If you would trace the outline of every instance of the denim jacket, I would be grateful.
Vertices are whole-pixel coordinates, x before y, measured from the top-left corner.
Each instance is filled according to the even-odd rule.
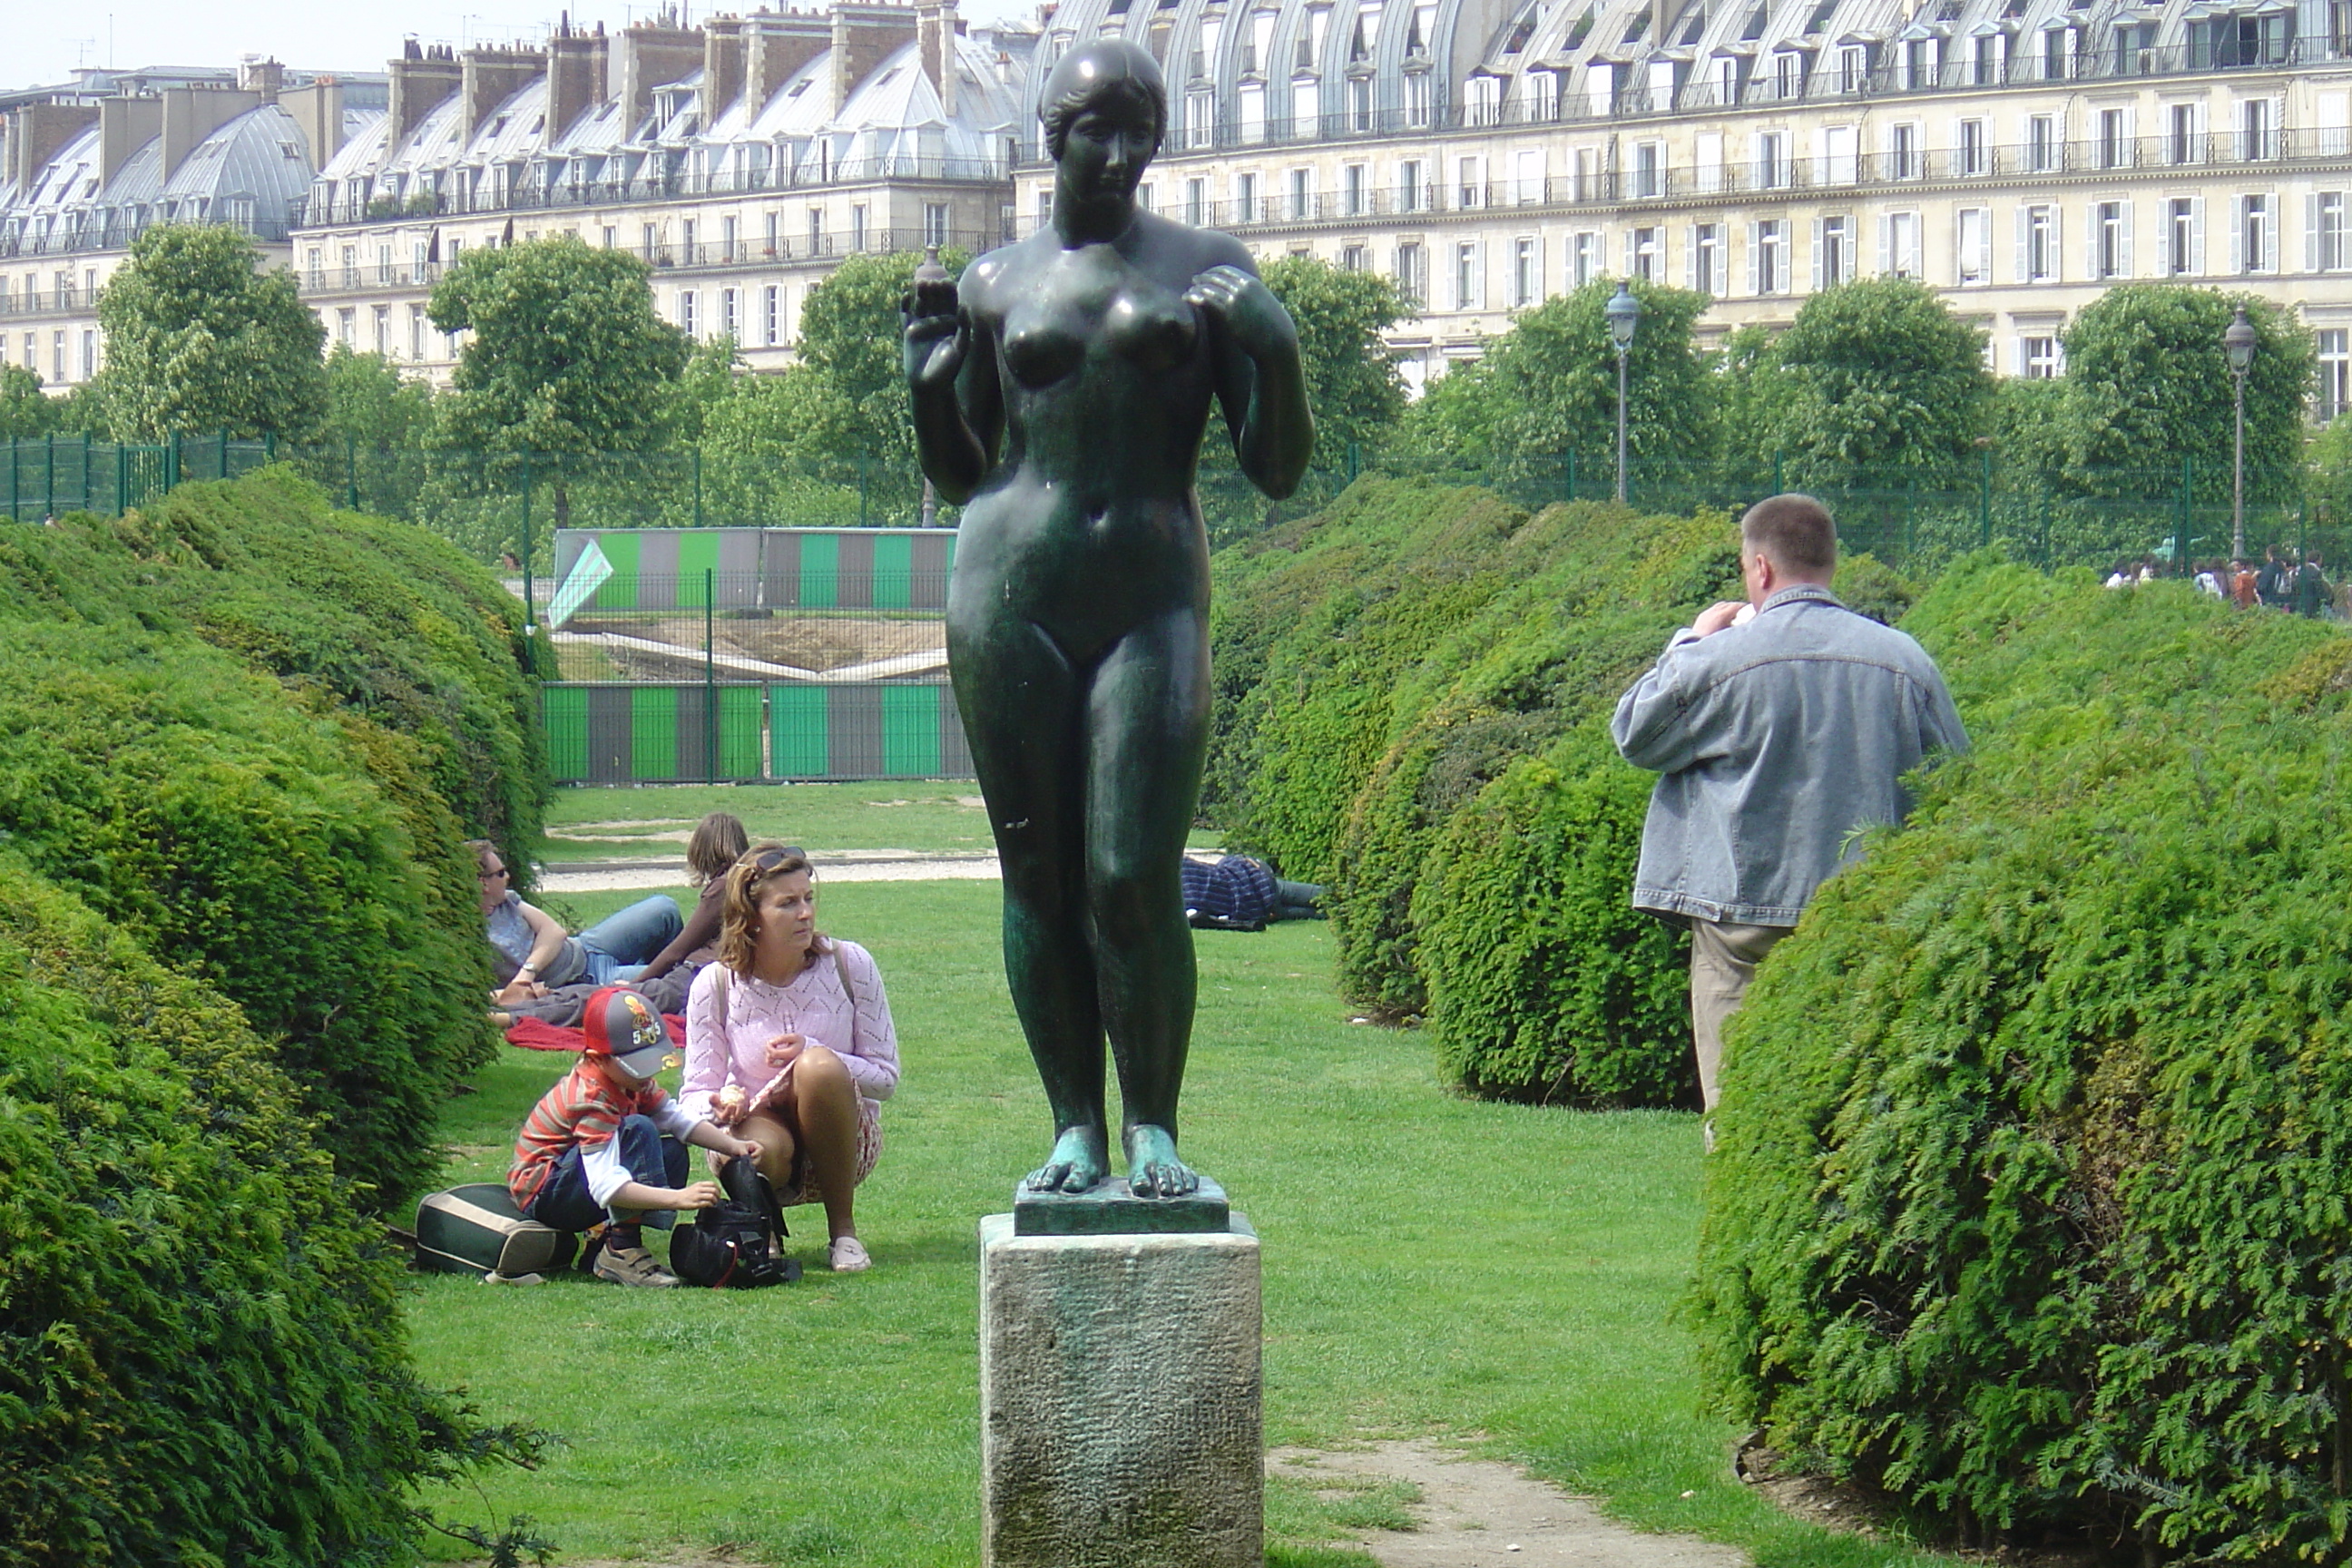
[[[1773,594],[1750,621],[1702,638],[1685,628],[1618,703],[1612,735],[1628,762],[1660,773],[1648,811],[1633,898],[1633,907],[1661,914],[1764,926],[1793,926],[1816,888],[1855,854],[1854,829],[1902,821],[1913,803],[1901,780],[1936,752],[1966,752],[1969,741],[1939,671],[1914,638],[1846,609],[1825,586],[1801,584]]]

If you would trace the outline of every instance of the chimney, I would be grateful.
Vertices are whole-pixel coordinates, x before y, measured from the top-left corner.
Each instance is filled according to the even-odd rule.
[[[279,92],[278,102],[293,118],[306,144],[313,169],[324,169],[344,143],[343,85],[332,76],[320,76],[305,87]]]
[[[960,28],[954,0],[918,0],[917,15],[921,66],[938,93],[945,117],[952,121],[957,111],[956,38]]]
[[[632,26],[623,31],[614,56],[613,94],[621,100],[627,121],[624,133],[632,133],[651,111],[653,89],[677,80],[703,63],[704,47],[700,30],[653,23]]]
[[[162,126],[162,172],[167,181],[206,136],[233,119],[260,106],[260,101],[253,93],[222,89],[167,89],[163,96]]]
[[[549,40],[549,101],[547,132],[551,142],[608,96],[608,40],[601,35],[572,34],[567,29]]]
[[[911,10],[887,5],[837,0],[833,15],[831,112],[839,112],[852,91],[878,68],[883,59],[916,37],[916,14]]]
[[[253,93],[263,103],[277,101],[283,87],[284,67],[273,58],[248,58],[239,62],[237,76],[238,90]]]
[[[701,97],[702,124],[707,128],[733,105],[742,90],[745,73],[744,23],[737,17],[729,16],[709,17],[702,27],[705,40]]]
[[[100,110],[94,105],[37,103],[22,106],[15,111],[13,131],[9,138],[14,160],[16,179],[20,188],[28,188],[42,170],[68,142],[99,119]]]
[[[117,96],[101,100],[100,110],[102,179],[110,184],[127,159],[155,138],[162,130],[163,100],[152,95],[142,97]]]
[[[833,42],[831,23],[821,15],[793,13],[779,14],[761,13],[745,19],[743,26],[745,58],[745,93],[755,110],[770,102],[793,75]]]
[[[387,157],[403,148],[428,113],[457,92],[462,81],[462,70],[444,48],[436,47],[420,53],[412,53],[388,62],[390,133],[386,145]]]
[[[547,58],[535,49],[508,49],[478,47],[465,51],[461,58],[462,135],[469,141],[500,104],[546,71]]]

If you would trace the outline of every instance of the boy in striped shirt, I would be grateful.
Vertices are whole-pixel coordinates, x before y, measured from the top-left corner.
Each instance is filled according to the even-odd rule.
[[[592,1267],[596,1276],[624,1285],[666,1287],[678,1283],[644,1247],[641,1226],[648,1212],[665,1227],[675,1211],[708,1208],[721,1196],[716,1182],[688,1183],[685,1143],[756,1161],[760,1147],[686,1113],[652,1080],[667,1058],[670,1042],[660,1018],[641,995],[625,987],[608,987],[592,995],[583,1017],[587,1044],[579,1063],[544,1096],[527,1119],[517,1141],[508,1185],[523,1214],[553,1229],[576,1232],[603,1228]]]

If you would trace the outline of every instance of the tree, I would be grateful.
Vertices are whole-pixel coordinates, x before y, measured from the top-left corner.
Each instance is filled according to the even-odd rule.
[[[323,439],[336,446],[352,446],[380,452],[401,450],[417,446],[432,424],[434,395],[428,383],[404,377],[383,355],[354,353],[348,345],[337,343],[326,361],[328,407],[321,431]]]
[[[1845,488],[1887,484],[1951,468],[1968,457],[1985,426],[1992,380],[1983,363],[1984,331],[1958,319],[1932,289],[1914,280],[1882,277],[1839,284],[1810,298],[1772,346],[1769,427],[1773,447],[1784,456],[1788,482]]]
[[[1408,419],[1408,445],[1424,458],[1465,463],[1505,474],[1562,457],[1572,458],[1585,475],[1613,471],[1617,405],[1617,363],[1603,309],[1617,286],[1612,279],[1598,279],[1521,315],[1458,387],[1445,384],[1465,373],[1456,369],[1433,385]],[[1707,297],[1687,290],[1637,280],[1631,288],[1644,311],[1628,356],[1628,440],[1636,464],[1672,465],[1706,458],[1715,450],[1717,385],[1693,343],[1692,328]]]
[[[1344,474],[1351,446],[1368,457],[1389,437],[1407,402],[1395,352],[1385,343],[1384,331],[1414,315],[1408,300],[1385,274],[1341,269],[1307,254],[1279,258],[1263,268],[1263,280],[1288,311],[1297,330],[1309,404],[1318,427],[1314,467]],[[1229,444],[1212,439],[1211,445],[1229,451]]]
[[[825,379],[803,363],[778,374],[756,374],[734,377],[723,395],[707,405],[700,431],[704,481],[710,504],[719,514],[783,526],[838,526],[858,516],[857,476],[833,464],[810,462],[807,447],[839,443],[850,413]]]
[[[1719,442],[1726,462],[1759,475],[1770,474],[1778,439],[1775,422],[1783,390],[1779,383],[1774,331],[1759,323],[1739,327],[1727,336],[1716,357]]]
[[[259,274],[257,248],[247,235],[227,226],[166,225],[148,229],[132,242],[128,261],[100,294],[97,307],[108,361],[98,380],[112,436],[122,442],[157,442],[177,434],[308,440],[315,435],[327,409],[326,378],[320,356],[325,330],[299,295],[293,275],[283,268]]]
[[[42,381],[35,372],[17,366],[0,366],[0,440],[41,437],[58,428],[62,406],[42,391]]]
[[[2198,493],[2211,500],[2229,495],[2233,450],[2233,386],[2222,338],[2236,308],[2244,307],[2258,339],[2244,389],[2248,494],[2272,500],[2292,494],[2300,476],[2305,408],[2316,362],[2313,333],[2291,314],[2252,296],[2176,284],[2133,284],[2110,289],[2078,313],[2064,334],[2067,444],[2070,481],[2091,495],[2161,494],[2176,490],[2182,459],[2192,462]]]
[[[623,250],[593,248],[569,235],[467,252],[437,283],[428,302],[428,317],[443,332],[468,332],[439,420],[444,443],[492,451],[550,454],[646,450],[663,445],[670,436],[671,387],[686,365],[690,346],[686,335],[656,313],[646,263]]]

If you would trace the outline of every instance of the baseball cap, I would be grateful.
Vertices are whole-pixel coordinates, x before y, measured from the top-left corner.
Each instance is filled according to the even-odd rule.
[[[665,1064],[672,1045],[666,1026],[654,1006],[638,992],[625,986],[609,986],[592,994],[583,1016],[586,1054],[608,1056],[636,1079],[652,1079]]]

